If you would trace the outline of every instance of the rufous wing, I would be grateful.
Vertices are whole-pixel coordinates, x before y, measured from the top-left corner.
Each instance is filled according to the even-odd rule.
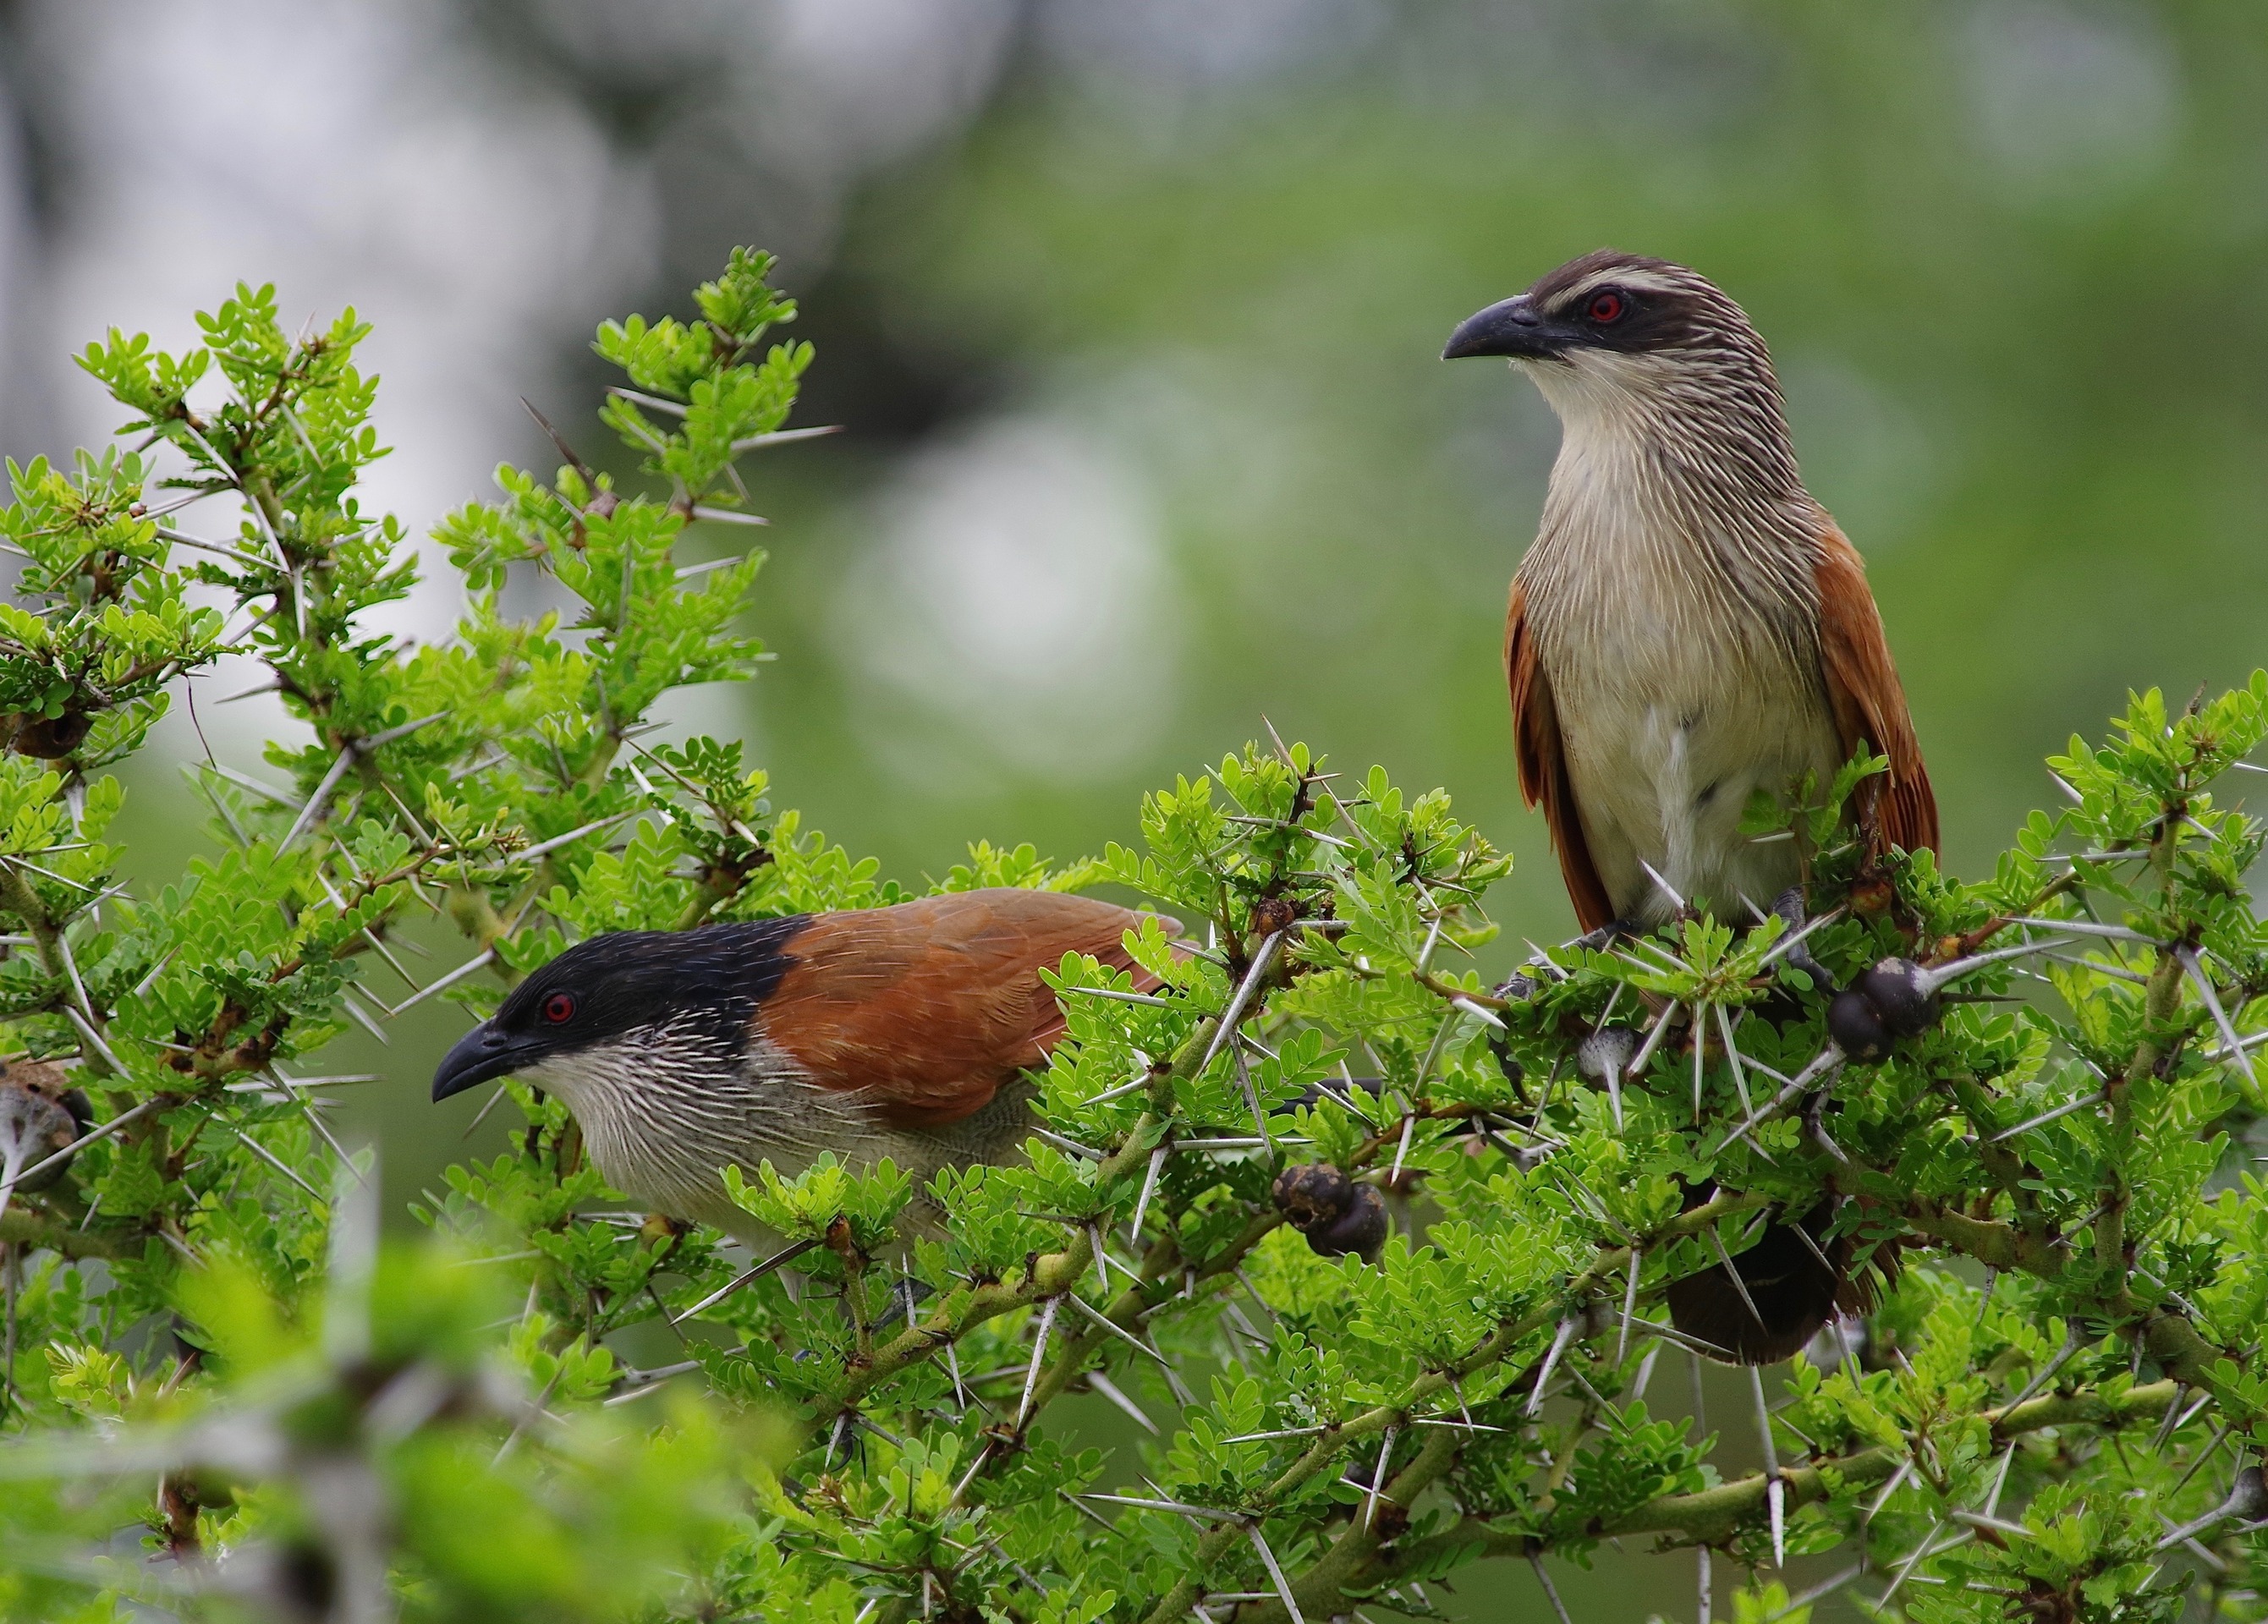
[[[1066,952],[1088,953],[1113,969],[1133,971],[1138,988],[1156,984],[1126,953],[1121,938],[1144,917],[1124,908],[1061,893],[1002,888],[947,894],[880,908],[820,915],[785,944],[791,966],[757,1013],[762,1035],[803,1067],[816,1086],[865,1093],[880,1120],[896,1128],[940,1128],[979,1110],[1019,1071],[1041,1065],[1064,1027],[1062,1011],[1039,972],[1056,968]]]
[[[1885,840],[1909,851],[1936,849],[1939,833],[1936,805],[1904,695],[1860,556],[1830,520],[1822,534],[1815,578],[1819,597],[1822,670],[1843,750],[1847,758],[1862,741],[1890,761],[1887,786],[1878,802],[1881,832]]]
[[[1539,661],[1535,640],[1527,620],[1524,586],[1516,576],[1512,585],[1507,615],[1505,658],[1513,721],[1516,760],[1524,802],[1530,807],[1542,805],[1565,885],[1582,930],[1590,931],[1612,923],[1616,913],[1588,849],[1566,769],[1562,739],[1549,680]]]

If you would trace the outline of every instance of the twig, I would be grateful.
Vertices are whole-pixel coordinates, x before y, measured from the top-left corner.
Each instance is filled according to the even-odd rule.
[[[1636,1304],[1643,1266],[1643,1249],[1633,1245],[1628,1251],[1628,1274],[1622,1321],[1617,1335],[1616,1363],[1618,1366],[1628,1357],[1630,1327],[1636,1317]]]
[[[1749,1369],[1764,1459],[1764,1469],[1768,1476],[1767,1495],[1770,1527],[1775,1568],[1785,1568],[1785,1481],[1781,1476],[1770,1412],[1763,1385],[1761,1368],[1752,1364]]]
[[[1713,1224],[1707,1231],[1721,1261],[1724,1271],[1758,1326],[1769,1333],[1769,1327],[1749,1293],[1747,1284],[1736,1268],[1730,1253]]]
[[[2029,1398],[2059,1370],[2084,1345],[2084,1334],[2079,1323],[2075,1320],[2069,1326],[2064,1348],[2035,1374],[2023,1389],[2003,1407],[2004,1410],[2012,1410]]]
[[[1632,1082],[1637,1081],[1681,1008],[1681,1001],[1672,998],[1636,1054],[1624,1069],[1624,1075]]]
[[[1154,1436],[1163,1437],[1160,1428],[1134,1401],[1099,1370],[1091,1370],[1085,1375],[1088,1385]]]
[[[2065,1116],[2102,1102],[2107,1096],[2107,1086],[2041,1113],[1991,1135],[1983,1142],[1988,1144],[1995,1144]]]
[[[1079,1311],[1098,1326],[1112,1333],[1150,1357],[1171,1369],[1171,1361],[1160,1351],[1086,1302],[1074,1292],[1068,1295],[1067,1299]]]
[[[1146,1208],[1156,1187],[1162,1167],[1170,1150],[1170,1144],[1161,1143],[1152,1153],[1131,1222],[1131,1231],[1138,1246]]]

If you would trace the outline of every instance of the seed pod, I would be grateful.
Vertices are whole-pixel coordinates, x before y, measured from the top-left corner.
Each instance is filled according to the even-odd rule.
[[[83,714],[68,711],[56,717],[30,716],[20,722],[12,746],[18,753],[45,759],[66,756],[84,740],[92,726],[92,718]]]
[[[1853,985],[1865,995],[1878,1013],[1886,1030],[1893,1039],[1914,1037],[1935,1025],[1941,1015],[1941,1003],[1926,972],[1909,959],[1888,957],[1859,977]]]
[[[1285,898],[1264,898],[1253,904],[1249,918],[1250,933],[1256,937],[1263,937],[1286,929],[1295,922],[1297,911],[1292,902]]]
[[[1342,1170],[1329,1164],[1295,1165],[1283,1169],[1271,1187],[1274,1203],[1294,1227],[1309,1234],[1344,1215],[1355,1198],[1355,1187]]]
[[[1853,914],[1865,918],[1877,918],[1888,913],[1896,901],[1895,888],[1886,878],[1878,876],[1869,878],[1863,878],[1853,885],[1846,900]]]
[[[1827,1024],[1830,1035],[1850,1058],[1862,1062],[1878,1061],[1889,1048],[1892,1037],[1879,1010],[1861,989],[1855,985],[1837,993],[1829,1006]]]
[[[1326,1224],[1306,1232],[1311,1250],[1326,1258],[1355,1253],[1368,1262],[1374,1260],[1387,1236],[1388,1224],[1385,1201],[1378,1188],[1366,1183],[1352,1186],[1351,1199],[1344,1212]]]
[[[1606,1087],[1609,1078],[1618,1077],[1626,1070],[1640,1045],[1640,1036],[1631,1028],[1609,1025],[1587,1036],[1579,1046],[1575,1058],[1580,1074],[1595,1086]]]

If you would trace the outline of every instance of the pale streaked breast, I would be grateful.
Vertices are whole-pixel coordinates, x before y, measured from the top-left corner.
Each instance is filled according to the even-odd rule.
[[[1593,422],[1580,433],[1572,422],[1553,474],[1542,533],[1521,570],[1531,628],[1558,718],[1568,775],[1592,856],[1618,915],[1646,921],[1667,917],[1675,908],[1639,864],[1651,864],[1688,900],[1707,899],[1721,917],[1743,913],[1743,895],[1764,907],[1798,878],[1793,843],[1754,844],[1738,833],[1742,808],[1758,788],[1783,797],[1807,771],[1827,777],[1840,761],[1837,739],[1803,600],[1784,577],[1805,568],[1783,534],[1739,537],[1705,533],[1712,519],[1631,425]]]

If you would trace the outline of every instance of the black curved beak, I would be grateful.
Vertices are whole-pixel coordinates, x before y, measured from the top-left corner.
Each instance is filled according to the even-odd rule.
[[[1559,356],[1579,341],[1580,335],[1572,327],[1551,320],[1538,312],[1524,293],[1491,305],[1466,320],[1452,334],[1441,354],[1444,360],[1477,356],[1500,356],[1514,358],[1547,358]]]
[[[456,1043],[440,1063],[433,1079],[431,1099],[438,1102],[490,1079],[508,1075],[534,1058],[526,1045],[517,1041],[489,1023],[483,1023]]]

